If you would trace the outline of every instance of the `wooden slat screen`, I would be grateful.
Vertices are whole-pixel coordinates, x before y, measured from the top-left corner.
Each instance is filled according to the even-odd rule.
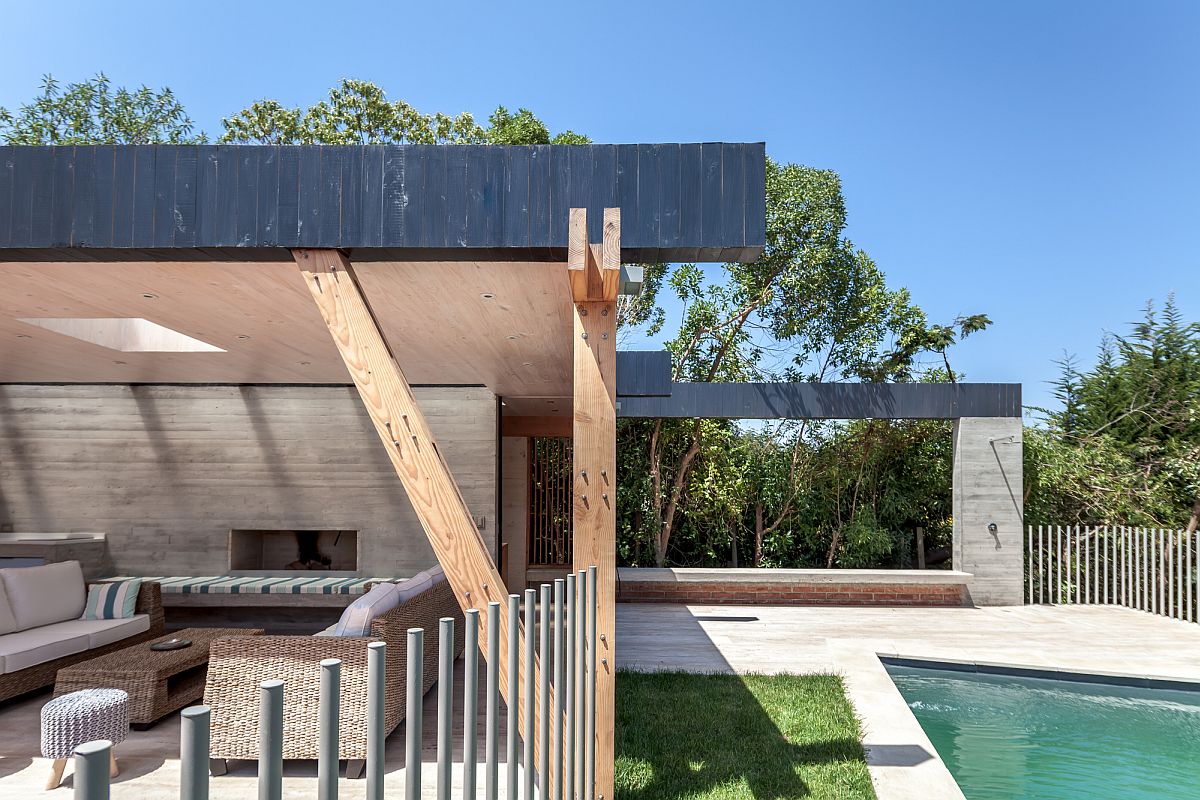
[[[571,532],[572,518],[572,440],[568,437],[532,437],[531,441],[529,525],[528,566],[570,566],[572,562]]]

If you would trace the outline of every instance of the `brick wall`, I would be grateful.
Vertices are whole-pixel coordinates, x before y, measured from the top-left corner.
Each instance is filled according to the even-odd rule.
[[[618,600],[622,602],[661,603],[682,603],[702,605],[830,605],[855,606],[966,606],[965,586],[961,584],[940,584],[808,583],[781,584],[776,582],[758,584],[742,582],[670,583],[660,581],[646,582],[622,580],[619,586]]]

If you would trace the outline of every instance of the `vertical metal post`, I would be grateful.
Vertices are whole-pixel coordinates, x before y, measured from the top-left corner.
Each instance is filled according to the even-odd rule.
[[[260,683],[259,743],[258,790],[259,800],[281,800],[282,794],[283,707],[284,685],[282,680],[267,680]]]
[[[383,800],[384,795],[385,739],[385,694],[386,672],[386,644],[382,642],[373,642],[367,645],[368,655],[368,694],[367,699],[368,709],[366,763],[366,800]]]
[[[535,766],[534,761],[534,748],[536,732],[535,688],[535,643],[536,621],[535,615],[536,591],[528,588],[525,592],[525,607],[524,611],[525,629],[525,642],[524,661],[525,665],[524,706],[524,716],[525,724],[523,740],[523,800],[533,800]]]
[[[209,800],[209,764],[211,711],[208,706],[200,705],[187,708],[181,712],[180,747],[180,800]]]
[[[1109,536],[1109,527],[1105,526],[1104,530],[1103,563],[1103,576],[1102,580],[1103,590],[1103,603],[1108,604],[1111,602],[1111,594],[1109,586],[1111,540]]]
[[[1154,613],[1159,614],[1161,610],[1163,589],[1162,582],[1162,544],[1161,529],[1153,529],[1151,533],[1151,543],[1153,554],[1151,564],[1154,592],[1153,597]]]
[[[565,784],[563,790],[563,799],[574,800],[575,794],[575,732],[576,716],[575,712],[576,660],[576,576],[572,573],[567,576],[565,585],[566,601],[566,616],[565,625],[566,641],[565,648],[566,652],[565,675],[566,679],[564,700],[566,712],[565,723],[565,735],[563,745],[563,772]]]
[[[421,760],[423,722],[422,716],[423,650],[423,628],[408,628],[407,633],[406,699],[405,736],[406,749],[405,784],[405,800],[421,800],[422,789]]]
[[[563,607],[565,583],[563,579],[555,579],[554,586],[553,621],[554,699],[553,719],[554,737],[553,786],[554,800],[563,800],[563,747],[564,739],[563,720],[565,695],[564,688],[564,664]]]
[[[1185,553],[1186,575],[1184,586],[1186,591],[1185,619],[1189,622],[1193,620],[1192,611],[1192,598],[1193,594],[1192,589],[1192,535],[1185,532]]]
[[[1062,605],[1062,562],[1063,554],[1061,538],[1062,538],[1062,530],[1061,526],[1055,526],[1055,578],[1054,582],[1055,594],[1055,603]]]
[[[1091,529],[1085,526],[1082,533],[1082,539],[1080,543],[1080,547],[1083,552],[1083,582],[1081,587],[1082,595],[1082,602],[1086,604],[1092,602],[1092,598],[1090,593],[1091,579],[1091,572],[1090,565],[1092,558]]]
[[[1045,577],[1045,567],[1044,565],[1045,555],[1043,535],[1043,525],[1038,525],[1038,546],[1039,560],[1038,603],[1044,603]]]
[[[1030,532],[1025,538],[1025,581],[1027,585],[1026,595],[1028,598],[1027,602],[1033,605],[1033,525],[1030,525]]]
[[[492,601],[488,603],[487,618],[487,628],[488,634],[486,668],[485,733],[485,800],[498,800],[498,739],[499,727],[498,723],[499,701],[499,659],[500,603]]]
[[[545,800],[549,800],[550,770],[550,684],[551,665],[550,658],[550,631],[551,593],[549,584],[542,584],[540,588],[539,627],[539,662],[541,666],[538,683],[539,699],[538,736],[540,757],[538,767],[539,794]]]
[[[110,800],[110,764],[112,756],[112,743],[107,740],[96,740],[79,745],[74,752],[74,800]]]
[[[587,572],[587,643],[586,728],[585,795],[585,800],[595,800],[595,785],[596,691],[597,643],[596,637],[597,621],[597,567],[589,566]]]
[[[450,800],[451,788],[453,752],[452,732],[453,724],[454,686],[453,664],[454,660],[454,617],[442,617],[439,622],[439,638],[438,651],[439,663],[438,686],[437,753],[437,780],[436,795],[439,800]]]
[[[464,722],[463,745],[463,770],[462,797],[466,800],[474,800],[476,793],[477,763],[478,662],[479,658],[478,633],[479,613],[477,609],[469,609],[465,612],[464,655],[463,718]]]
[[[579,570],[577,580],[578,593],[577,604],[577,655],[576,678],[576,771],[575,779],[577,800],[584,800],[586,769],[586,734],[587,639],[588,599],[586,570]]]
[[[340,676],[342,663],[340,659],[324,659],[320,663],[319,722],[318,775],[318,800],[336,800],[338,793],[339,750],[340,728]]]
[[[1077,607],[1079,603],[1084,602],[1084,597],[1080,594],[1080,590],[1085,587],[1079,581],[1079,573],[1080,561],[1084,552],[1084,539],[1079,532],[1079,525],[1075,525],[1075,603]]]
[[[518,796],[518,712],[520,699],[519,664],[520,599],[517,594],[510,594],[508,604],[508,690],[506,710],[506,763],[507,771],[506,800],[516,800]]]

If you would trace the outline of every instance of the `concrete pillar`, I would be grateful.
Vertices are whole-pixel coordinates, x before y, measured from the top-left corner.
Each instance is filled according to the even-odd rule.
[[[978,605],[1020,605],[1023,599],[1023,524],[1022,420],[1018,417],[975,418],[966,417],[955,421],[953,435],[954,454],[953,475],[953,568],[973,574],[968,587],[973,602]]]
[[[501,501],[503,506],[503,541],[506,545],[504,572],[508,591],[520,593],[525,589],[527,581],[526,569],[529,504],[529,475],[530,439],[526,437],[512,437],[504,436],[501,443],[502,473]]]

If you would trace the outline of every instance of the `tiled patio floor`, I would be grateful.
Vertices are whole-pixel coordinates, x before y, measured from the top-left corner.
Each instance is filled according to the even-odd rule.
[[[625,668],[706,671],[837,672],[845,676],[852,699],[864,721],[874,780],[882,798],[955,796],[954,788],[945,784],[940,763],[927,755],[931,748],[873,654],[878,653],[949,660],[1019,664],[1094,672],[1124,673],[1200,681],[1200,627],[1117,607],[1026,607],[975,609],[752,607],[691,607],[660,605],[620,605],[618,613],[618,663]],[[50,765],[38,755],[38,713],[50,694],[0,706],[0,798],[70,796],[70,779],[54,794],[41,791]],[[179,722],[174,717],[145,732],[136,732],[117,750],[123,772],[113,785],[112,798],[177,799]],[[213,780],[213,799],[257,798],[254,762],[232,763],[230,774]],[[289,762],[285,771],[285,798],[315,798],[315,762]],[[402,725],[387,741],[387,795],[403,796],[404,729]],[[434,692],[426,698],[424,761],[431,766],[435,760]],[[366,793],[363,781],[341,781],[341,798],[361,798]],[[434,769],[424,768],[423,795],[434,798]]]

